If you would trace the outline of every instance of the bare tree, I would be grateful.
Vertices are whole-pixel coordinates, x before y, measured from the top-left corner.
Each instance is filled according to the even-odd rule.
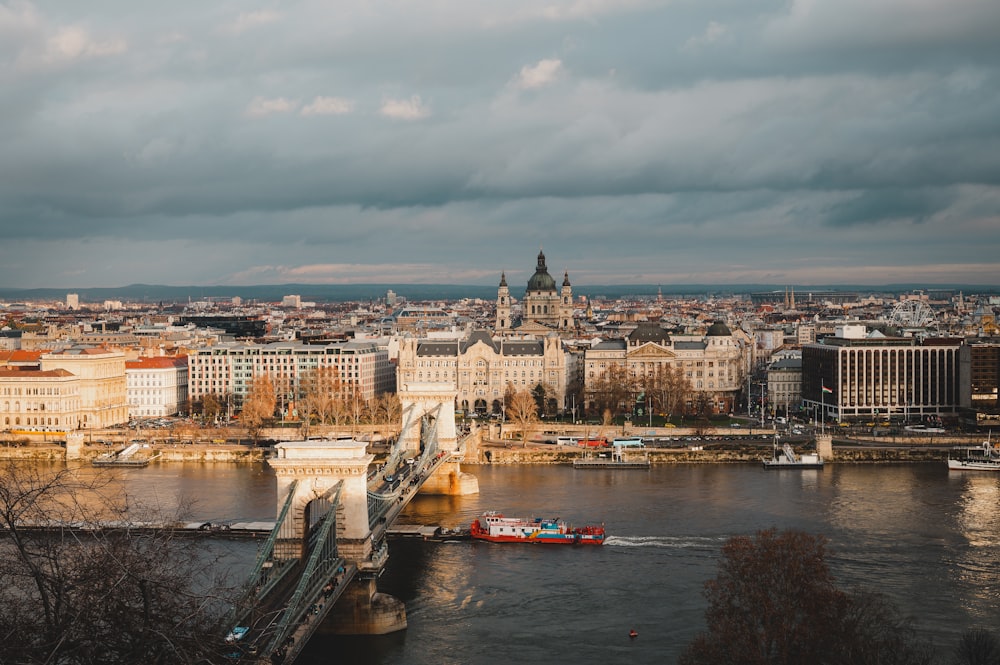
[[[637,386],[635,380],[624,366],[619,364],[612,364],[598,377],[587,385],[588,398],[597,413],[602,413],[606,410],[610,410],[614,416],[619,416],[631,409],[631,402]]]
[[[507,419],[520,429],[521,433],[522,446],[526,447],[528,437],[533,427],[538,421],[538,408],[534,397],[529,390],[514,392],[506,403]]]
[[[273,419],[276,401],[274,385],[269,375],[261,375],[254,378],[251,384],[250,390],[243,404],[240,419],[243,426],[255,445],[258,440],[263,427]]]
[[[335,398],[330,403],[330,422],[337,426],[344,424],[349,420],[351,413],[350,405],[347,400],[340,398]]]
[[[691,384],[680,365],[673,365],[664,364],[656,366],[654,370],[642,377],[641,382],[642,388],[651,399],[653,408],[664,414],[668,418],[680,411],[692,390]]]
[[[382,393],[369,401],[369,407],[372,413],[371,421],[373,424],[396,425],[401,423],[402,410],[401,403],[398,396],[393,393]]]
[[[203,420],[207,422],[213,422],[218,418],[222,411],[223,402],[221,397],[214,393],[209,393],[200,398],[200,408]]]
[[[333,419],[334,401],[338,398],[342,386],[337,368],[333,366],[322,366],[309,371],[300,382],[302,394],[300,402],[302,406],[303,416],[303,422],[308,430],[308,422],[314,417],[319,424],[330,423]]]
[[[352,427],[352,436],[356,434],[358,425],[362,424],[367,413],[367,408],[366,401],[358,388],[353,388],[347,396],[345,400]]]
[[[877,594],[850,595],[838,588],[825,560],[826,538],[793,530],[781,532],[772,529],[758,532],[754,537],[736,536],[724,544],[717,577],[705,584],[707,631],[695,638],[678,660],[681,665],[740,663],[751,665],[791,664],[795,663],[924,665],[931,662],[932,651],[889,602]]]
[[[953,660],[954,665],[997,665],[1000,661],[1000,639],[993,633],[985,629],[979,628],[966,631],[962,636],[954,651]]]
[[[139,663],[223,663],[224,616],[236,590],[225,588],[210,572],[213,568],[202,542],[174,536],[172,529],[99,528],[102,523],[131,524],[132,514],[102,480],[85,480],[72,468],[54,471],[39,466],[10,463],[0,466],[0,526],[7,534],[0,547],[0,663],[88,665]],[[88,526],[82,529],[68,528],[69,524]],[[64,527],[39,529],[45,524]],[[147,522],[151,515],[145,514],[138,518]]]

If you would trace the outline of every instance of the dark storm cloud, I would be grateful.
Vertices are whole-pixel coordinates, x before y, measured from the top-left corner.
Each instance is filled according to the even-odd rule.
[[[835,227],[853,226],[860,224],[877,224],[890,220],[901,220],[919,224],[925,223],[934,215],[941,212],[954,203],[957,194],[951,191],[933,190],[910,190],[887,189],[863,191],[857,196],[832,207],[828,213],[825,223]]]
[[[123,0],[88,3],[0,1],[0,223],[6,242],[0,252],[6,282],[112,284],[130,281],[256,281],[294,276],[333,281],[364,273],[422,275],[491,282],[500,269],[532,271],[534,248],[543,243],[572,272],[592,281],[747,278],[781,274],[791,280],[820,279],[867,261],[872,280],[888,281],[940,257],[939,275],[981,274],[1000,240],[1000,46],[994,36],[1000,5],[984,0],[937,3],[903,0],[656,2],[639,0],[519,1],[493,7],[460,3],[205,3],[181,0],[154,12]],[[135,260],[155,243],[188,258],[191,270]],[[902,232],[910,239],[897,255],[886,256],[885,241]],[[87,241],[87,260],[74,253],[74,239]],[[883,241],[881,254],[866,248]]]

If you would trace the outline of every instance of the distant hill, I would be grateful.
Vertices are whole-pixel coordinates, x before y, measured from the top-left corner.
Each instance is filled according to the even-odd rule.
[[[129,302],[176,303],[213,298],[241,297],[243,301],[278,302],[286,295],[299,295],[304,300],[321,302],[374,301],[384,298],[388,289],[411,302],[469,298],[496,299],[497,289],[495,285],[403,284],[339,284],[335,285],[295,284],[236,286],[182,286],[134,284],[110,288],[14,289],[0,287],[0,300],[8,302],[50,300],[63,301],[67,293],[77,293],[84,304],[116,299]],[[654,296],[660,291],[664,296],[681,295],[727,295],[766,291],[783,291],[787,285],[756,284],[723,285],[717,284],[653,285],[573,285],[573,293],[578,296],[613,298],[629,296]],[[1000,294],[1000,287],[968,284],[938,285],[912,283],[876,286],[866,285],[793,285],[797,297],[805,296],[809,291],[835,290],[868,293],[903,293],[917,289],[962,291],[967,294]],[[511,287],[512,295],[520,298],[519,288],[516,284]]]

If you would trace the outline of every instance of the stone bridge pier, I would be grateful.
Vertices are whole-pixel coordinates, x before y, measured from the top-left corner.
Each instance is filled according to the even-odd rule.
[[[437,449],[449,455],[451,459],[440,467],[422,484],[420,492],[425,494],[448,495],[479,494],[478,480],[474,475],[462,472],[460,466],[463,454],[456,434],[454,405],[457,394],[457,390],[435,383],[408,383],[401,385],[398,393],[401,403],[403,419],[399,445],[410,450],[419,450],[421,445],[421,421],[425,415],[435,420],[429,426],[436,433]]]
[[[369,521],[367,491],[367,470],[374,457],[366,452],[366,443],[352,440],[288,442],[276,445],[277,457],[267,460],[276,473],[278,512],[282,508],[293,482],[298,481],[291,507],[293,528],[280,535],[275,547],[275,558],[302,559],[307,555],[307,534],[318,516],[309,516],[312,502],[338,483],[343,481],[337,513],[337,551],[339,556],[362,570],[377,569],[381,562],[372,559],[385,556],[384,548],[374,549]],[[354,580],[319,630],[348,634],[382,634],[404,629],[406,625],[405,607],[402,602],[385,594],[377,593],[374,576],[361,575]]]

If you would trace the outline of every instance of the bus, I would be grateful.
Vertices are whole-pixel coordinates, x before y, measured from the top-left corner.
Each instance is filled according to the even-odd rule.
[[[645,446],[642,438],[637,436],[633,436],[631,437],[618,437],[612,440],[612,446],[617,447],[637,447],[641,448]]]

